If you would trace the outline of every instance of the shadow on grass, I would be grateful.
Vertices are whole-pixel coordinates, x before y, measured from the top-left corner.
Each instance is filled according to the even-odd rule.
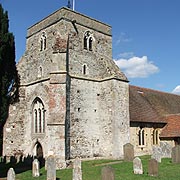
[[[34,158],[35,157],[27,155],[29,156],[23,158],[22,155],[19,159],[17,163],[17,159],[13,156],[10,157],[10,162],[7,163],[7,158],[5,157],[1,158],[0,167],[0,178],[4,178],[7,177],[7,173],[9,169],[9,168],[13,168],[16,174],[20,174],[21,173],[32,169],[32,163],[34,159]],[[41,159],[38,159],[40,163],[40,168],[44,166],[45,164],[45,160],[43,158],[39,158]]]

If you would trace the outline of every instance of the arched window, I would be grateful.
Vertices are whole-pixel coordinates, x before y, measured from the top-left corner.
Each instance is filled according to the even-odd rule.
[[[84,49],[91,51],[93,50],[93,35],[89,32],[91,31],[87,31],[84,36]]]
[[[44,42],[43,47],[45,51],[46,48],[46,37],[47,36],[43,35],[43,41],[44,39],[43,44]]]
[[[38,128],[37,123],[37,110],[35,108],[34,113],[34,130],[36,134],[37,132],[37,126]]]
[[[36,98],[33,103],[33,114],[34,112],[33,117],[33,133],[44,133],[45,131],[45,111],[44,106],[42,102],[39,98]]]
[[[42,132],[45,132],[45,112],[44,108],[42,109],[43,113],[43,118],[42,127],[42,129],[43,127]]]
[[[45,32],[43,32],[40,39],[40,50],[42,51],[46,49],[46,37]]]
[[[144,146],[145,144],[145,134],[144,129],[140,129],[138,134],[139,138],[139,146]]]
[[[44,50],[43,49],[43,39],[41,37],[40,42],[40,51]]]
[[[87,68],[85,64],[83,66],[82,72],[83,70],[83,75],[87,74],[86,73],[86,68]]]
[[[39,127],[38,125],[39,129],[39,133],[41,133],[42,129],[41,120],[42,120],[41,116],[42,116],[40,107],[38,111],[39,111]]]
[[[87,40],[88,40],[87,36],[84,36],[84,49],[87,49],[88,45],[87,47]]]
[[[155,145],[159,144],[159,133],[158,129],[154,129],[153,132],[153,144]]]
[[[91,36],[89,39],[89,50],[92,51],[92,44],[93,40]]]

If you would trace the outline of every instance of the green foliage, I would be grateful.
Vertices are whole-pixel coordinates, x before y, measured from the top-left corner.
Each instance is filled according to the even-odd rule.
[[[19,79],[16,67],[15,56],[15,45],[14,38],[13,34],[9,32],[9,23],[7,10],[5,13],[4,11],[1,4],[0,5],[0,88],[1,86],[0,93],[0,122],[4,122],[7,116],[7,112],[8,108],[10,102],[14,102],[14,101],[18,96],[18,91]]]
[[[8,110],[9,104],[14,102],[18,100],[18,94],[19,80],[18,73],[16,68],[15,55],[15,45],[14,38],[13,34],[9,32],[9,23],[7,10],[5,13],[1,4],[0,5],[0,142],[2,142],[2,130],[8,115]]]

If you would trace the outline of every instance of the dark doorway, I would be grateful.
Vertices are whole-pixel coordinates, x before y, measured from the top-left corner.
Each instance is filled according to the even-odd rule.
[[[40,143],[38,142],[37,141],[36,148],[36,156],[40,163],[40,167],[44,166],[45,160],[44,162],[43,153],[43,149]]]
[[[41,144],[38,142],[36,146],[36,154],[37,158],[42,158],[43,156],[43,150]]]

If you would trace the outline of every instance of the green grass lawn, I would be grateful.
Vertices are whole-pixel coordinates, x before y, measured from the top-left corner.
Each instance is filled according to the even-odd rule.
[[[101,171],[102,167],[107,166],[107,165],[112,167],[115,171],[115,180],[168,180],[180,180],[180,164],[173,164],[171,163],[171,159],[167,158],[162,159],[162,161],[159,165],[159,173],[158,177],[152,177],[148,176],[148,161],[150,157],[148,156],[142,156],[144,157],[139,157],[142,159],[144,174],[141,175],[137,175],[133,174],[133,163],[131,162],[127,162],[108,160],[103,160],[83,161],[82,164],[83,180],[101,180]],[[27,170],[21,173],[17,174],[16,175],[16,180],[34,180],[32,179],[41,180],[46,180],[46,172],[44,168],[40,169],[41,176],[36,178],[32,178],[32,172],[31,170]],[[57,173],[57,179],[62,180],[72,180],[72,169],[66,169],[64,170],[58,170]],[[6,171],[7,171],[7,166],[9,169],[10,165],[8,163],[6,168],[1,166],[0,167],[0,174]],[[15,167],[15,172],[17,168],[18,167]]]

